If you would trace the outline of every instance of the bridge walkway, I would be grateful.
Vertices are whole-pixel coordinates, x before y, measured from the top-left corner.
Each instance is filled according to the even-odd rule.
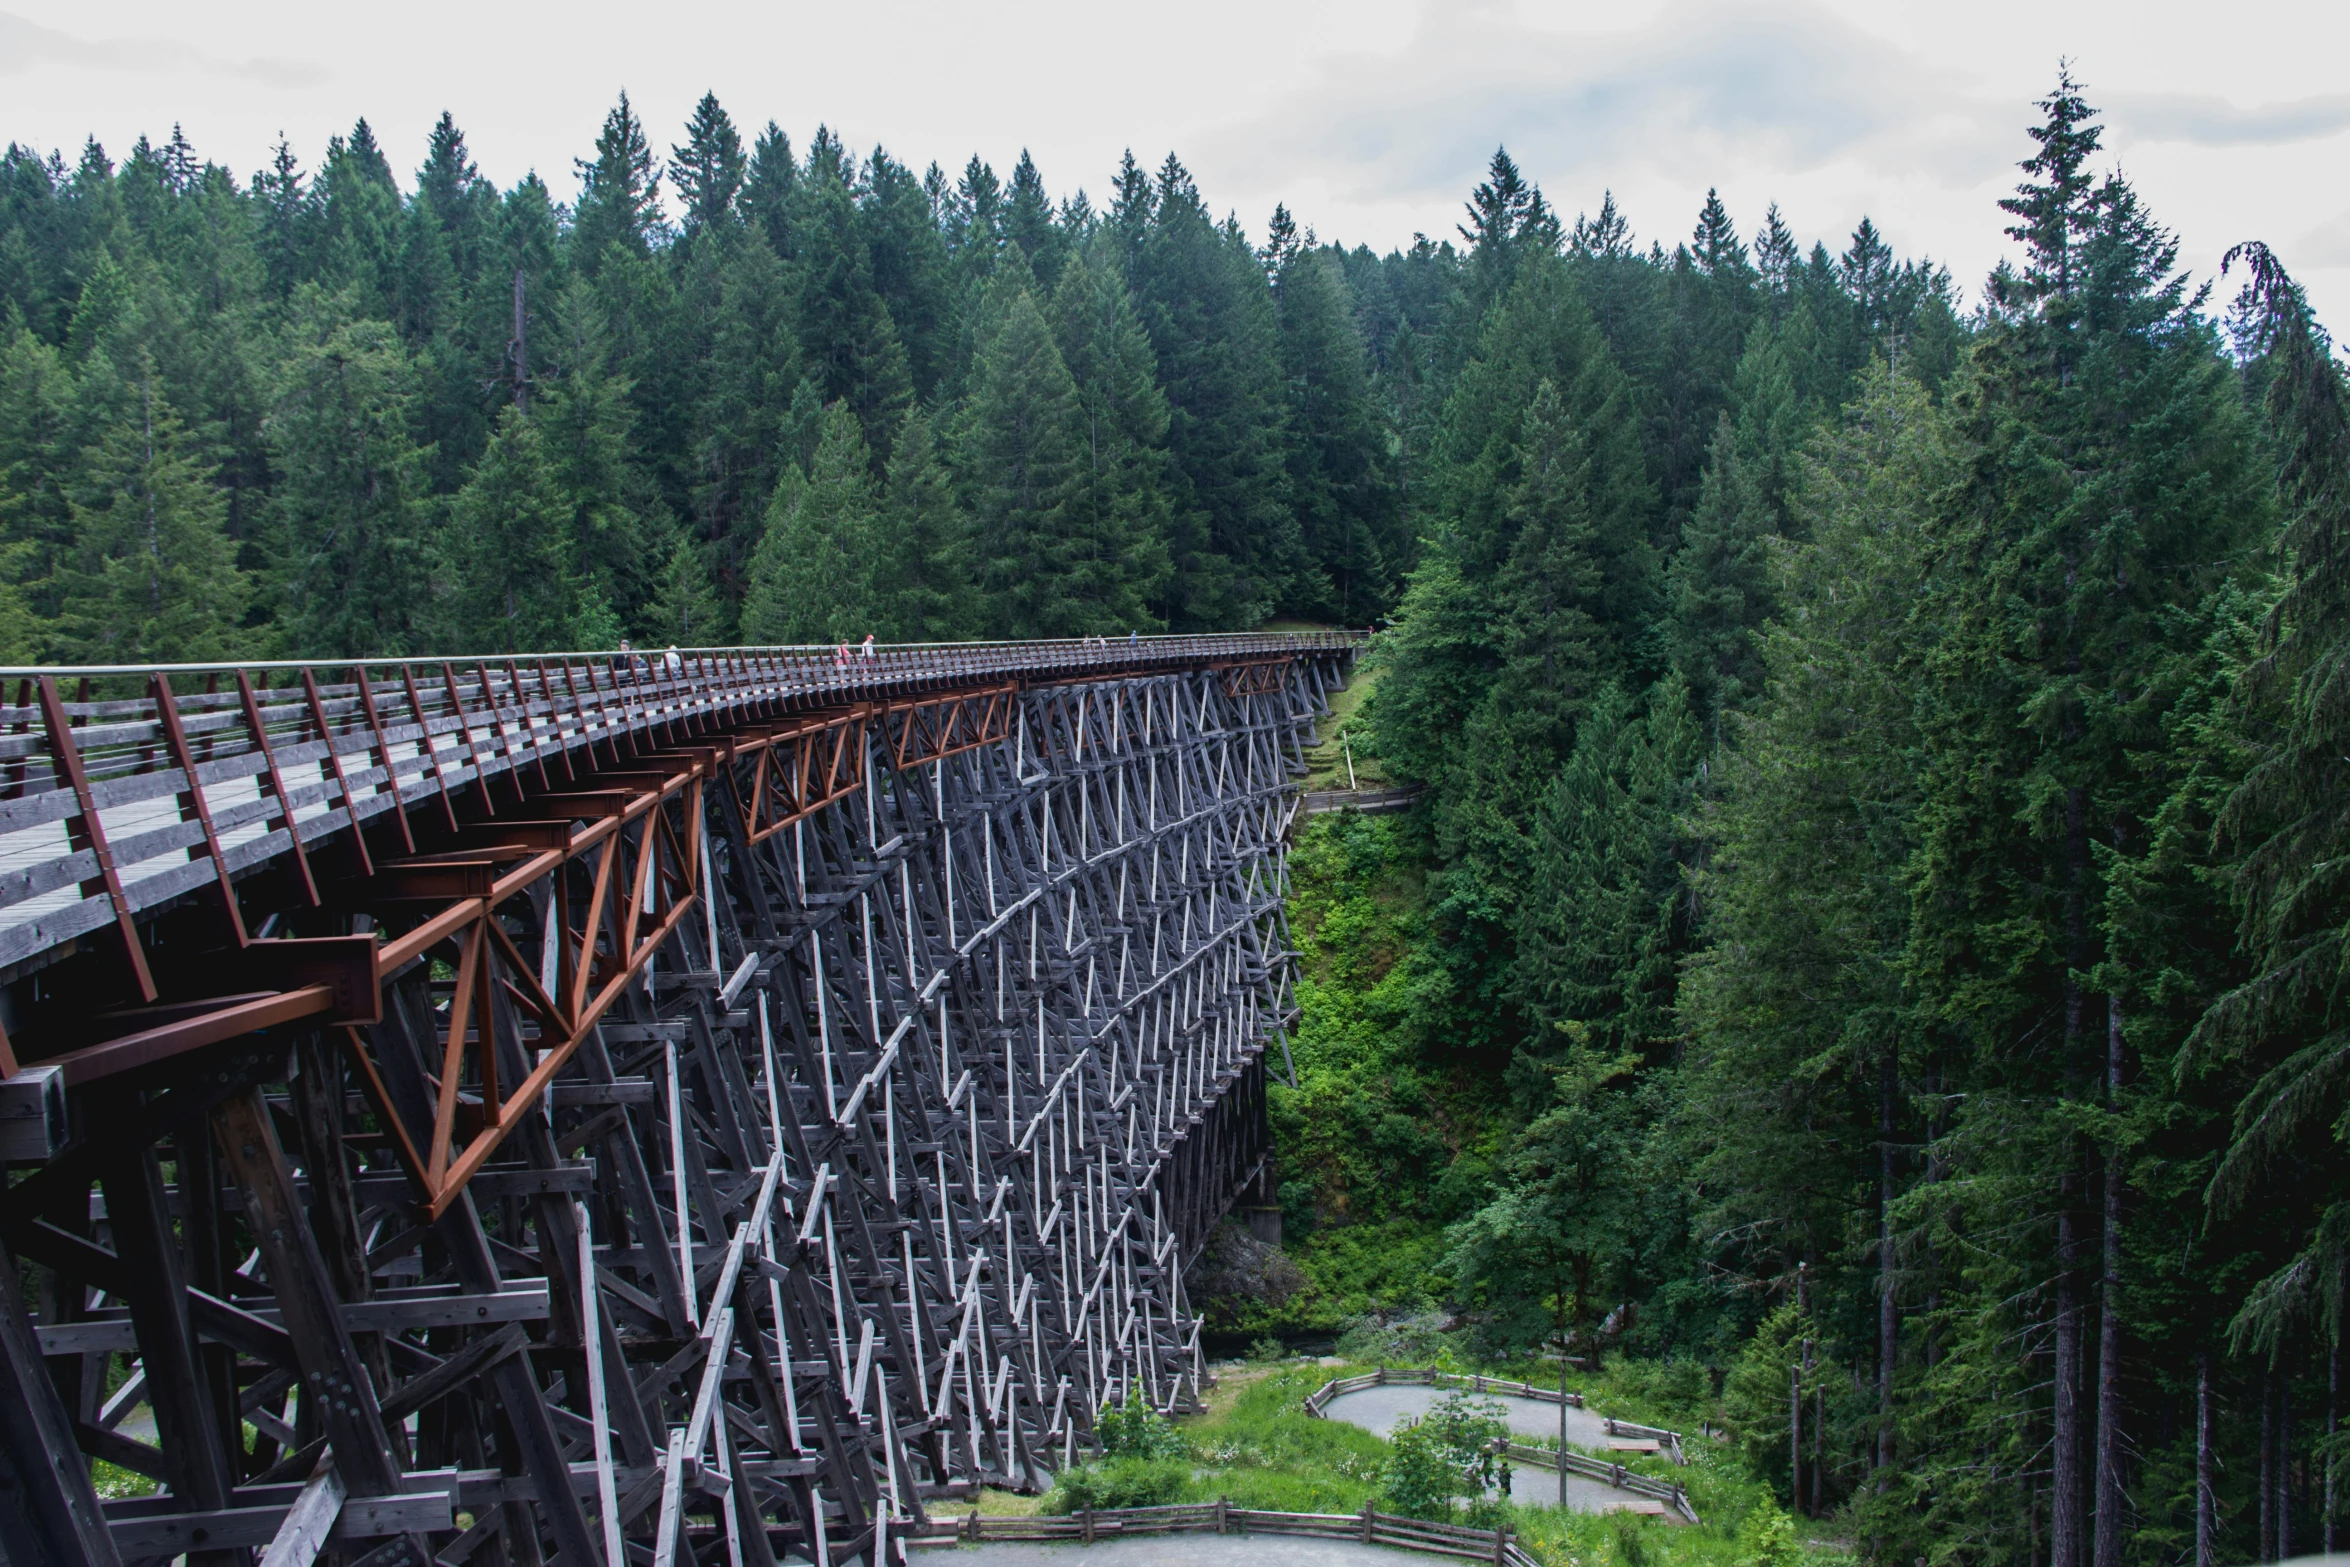
[[[308,1561],[331,1535],[353,1559],[894,1561],[926,1501],[982,1482],[1030,1486],[1089,1442],[1096,1411],[1130,1395],[1181,1408],[1201,1375],[1181,1267],[1265,1157],[1264,1062],[1290,1017],[1281,844],[1305,735],[1354,648],[1330,635],[880,649],[870,658],[803,649],[204,669],[8,671],[18,697],[0,713],[0,1155],[12,1163],[0,1240],[39,1287],[35,1309],[0,1303],[0,1534],[13,1562]],[[92,1462],[154,1483],[148,1496],[99,1497]]]

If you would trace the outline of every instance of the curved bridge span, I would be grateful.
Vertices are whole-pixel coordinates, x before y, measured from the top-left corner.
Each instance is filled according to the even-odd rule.
[[[1310,725],[1356,652],[1356,638],[1325,634],[827,650],[4,672],[15,697],[0,713],[0,1234],[11,1289],[0,1292],[0,1562],[30,1564],[728,1563],[895,1561],[930,1500],[983,1482],[1031,1489],[1090,1442],[1098,1413],[1131,1397],[1168,1409],[1197,1399],[1202,1366],[1181,1270],[1267,1157],[1263,1082],[1291,1019],[1282,850]]]

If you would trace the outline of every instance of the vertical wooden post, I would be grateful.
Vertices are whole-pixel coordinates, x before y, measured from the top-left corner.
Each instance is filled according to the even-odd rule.
[[[30,1561],[65,1567],[121,1567],[67,1412],[44,1363],[36,1337],[15,1284],[16,1263],[0,1249],[0,1278],[11,1286],[0,1290],[0,1536],[13,1560],[21,1550]]]
[[[143,1144],[118,1156],[104,1178],[108,1217],[125,1274],[130,1309],[172,1490],[198,1510],[227,1508],[233,1479],[228,1448],[203,1384],[185,1276],[153,1145]],[[190,1567],[230,1567],[243,1561],[243,1551],[192,1553]]]
[[[227,1163],[245,1197],[247,1223],[262,1258],[301,1369],[302,1401],[315,1405],[350,1495],[364,1497],[396,1493],[399,1471],[386,1440],[376,1394],[340,1312],[317,1242],[302,1210],[262,1091],[251,1085],[224,1101],[214,1112],[215,1128]]]

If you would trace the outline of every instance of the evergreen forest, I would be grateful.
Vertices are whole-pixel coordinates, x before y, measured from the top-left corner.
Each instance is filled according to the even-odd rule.
[[[2063,76],[2019,133],[2007,263],[1962,290],[1931,258],[1899,256],[1868,219],[1831,243],[1707,199],[1685,238],[1641,236],[1607,195],[1571,219],[1502,151],[1441,235],[1383,255],[1324,241],[1282,207],[1256,233],[1213,209],[1175,156],[1057,195],[1031,160],[946,171],[736,124],[713,96],[659,137],[622,97],[574,177],[495,188],[445,115],[407,177],[362,120],[307,167],[290,147],[245,177],[170,141],[0,161],[0,659],[91,663],[959,638],[1381,624],[1344,718],[1350,763],[1419,797],[1402,815],[1317,818],[1292,857],[1302,996],[1294,1086],[1274,1090],[1287,1249],[1212,1304],[1220,1327],[1513,1363],[1545,1351],[1596,1377],[1627,1365],[1726,1441],[1810,1531],[1870,1561],[2068,1567],[2262,1561],[2336,1544],[2343,1322],[2350,1269],[2350,384],[2284,261],[2256,243],[2204,278],[2102,150],[2097,112]]]

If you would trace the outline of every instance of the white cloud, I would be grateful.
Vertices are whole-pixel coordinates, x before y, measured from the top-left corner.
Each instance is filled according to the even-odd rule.
[[[330,78],[325,69],[307,62],[272,58],[220,59],[167,39],[85,39],[38,25],[20,16],[0,11],[0,75],[21,75],[57,66],[107,72],[168,72],[247,82],[273,88],[300,88],[320,85]]]
[[[1253,144],[1269,156],[1329,169],[1335,189],[1350,193],[1451,195],[1498,142],[1553,189],[1594,187],[1649,169],[1700,182],[1731,167],[1763,163],[1795,176],[1840,162],[1963,188],[2006,162],[2016,108],[1986,98],[1963,79],[1810,4],[1757,5],[1691,0],[1668,7],[1631,31],[1560,32],[1498,8],[1426,10],[1410,45],[1392,56],[1333,56],[1310,83],[1263,116],[1210,137],[1217,151]]]
[[[2209,147],[2270,146],[2326,138],[2350,129],[2350,94],[2328,94],[2245,108],[2211,95],[2122,92],[2106,95],[2104,103],[2117,127],[2149,142],[2180,142]]]
[[[1496,143],[1505,143],[1569,216],[1612,189],[1644,238],[1683,236],[1710,186],[1749,232],[1776,199],[1800,237],[1838,247],[1865,212],[1904,254],[1931,253],[1972,284],[2008,249],[1994,201],[2013,184],[2034,107],[2066,55],[2107,117],[2109,146],[2202,275],[2234,240],[2308,231],[2350,150],[2350,109],[2337,68],[2350,43],[2350,6],[2312,7],[2304,0],[2233,0],[2226,36],[2215,34],[2205,0],[1977,0],[1963,13],[1915,0],[1192,0],[1177,8],[1085,0],[672,0],[654,24],[626,0],[570,0],[558,27],[526,0],[415,7],[396,18],[301,0],[107,0],[0,0],[0,138],[71,152],[90,134],[116,150],[182,122],[198,151],[242,172],[264,165],[280,131],[313,167],[327,139],[366,115],[397,169],[414,169],[440,111],[452,110],[485,174],[506,185],[535,167],[566,197],[602,114],[625,85],[664,150],[703,91],[713,89],[747,131],[774,117],[801,147],[821,120],[862,151],[880,141],[904,161],[959,169],[975,149],[1004,173],[1028,146],[1057,195],[1085,185],[1099,201],[1125,147],[1152,166],[1172,147],[1191,165],[1209,202],[1257,229],[1278,200],[1327,238],[1382,248],[1450,230]],[[2320,304],[2350,320],[2350,247],[2320,233],[2282,251]],[[2232,48],[2233,36],[2292,39],[2287,49]]]

